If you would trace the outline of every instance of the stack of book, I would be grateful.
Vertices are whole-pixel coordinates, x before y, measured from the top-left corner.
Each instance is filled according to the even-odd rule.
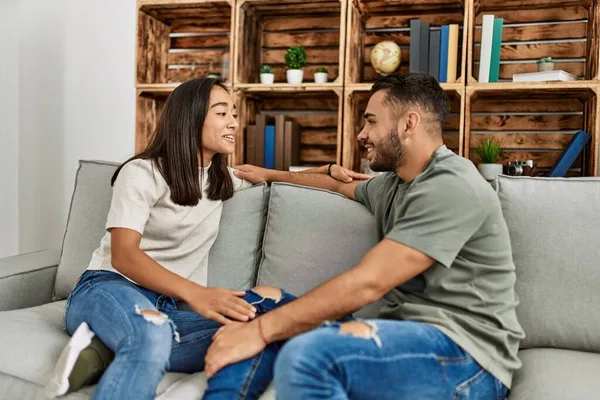
[[[457,80],[459,55],[458,57],[459,29],[458,24],[443,25],[438,29],[430,29],[430,24],[417,19],[412,19],[410,22],[410,40],[409,71],[427,73],[435,78],[441,83],[447,82],[452,83]]]
[[[284,170],[289,170],[291,166],[296,166],[299,164],[300,144],[300,132],[299,125],[292,119],[283,114],[274,115],[268,115],[260,113],[255,116],[255,124],[247,126],[246,137],[246,163],[271,169]]]
[[[499,78],[499,72],[502,38],[503,18],[495,18],[493,14],[485,14],[482,21],[480,51],[479,70],[478,79],[478,83],[498,82]]]

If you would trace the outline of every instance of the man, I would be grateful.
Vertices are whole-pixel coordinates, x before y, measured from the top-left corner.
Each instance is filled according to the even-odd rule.
[[[275,382],[278,399],[390,399],[503,398],[510,388],[514,371],[520,367],[517,351],[524,334],[516,316],[515,273],[508,232],[496,194],[470,161],[451,152],[443,144],[442,129],[449,112],[448,98],[437,82],[425,74],[411,74],[381,77],[374,85],[364,117],[367,122],[357,138],[366,146],[371,170],[388,172],[368,181],[340,182],[324,174],[290,173],[240,165],[237,175],[254,183],[261,181],[282,181],[334,190],[365,205],[379,221],[383,238],[356,266],[319,286],[298,299],[248,323],[233,323],[221,328],[216,334],[206,357],[206,371],[210,377],[227,364],[256,355],[270,342],[289,339],[279,354],[275,370]],[[381,298],[386,300],[379,319],[326,324],[316,330],[324,321],[335,320]]]

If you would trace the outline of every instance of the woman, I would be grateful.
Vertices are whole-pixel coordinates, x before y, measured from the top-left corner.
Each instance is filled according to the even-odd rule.
[[[166,102],[151,143],[145,151],[121,164],[112,178],[113,194],[104,237],[68,299],[65,311],[65,326],[72,338],[59,359],[54,375],[47,386],[48,396],[60,395],[89,381],[85,374],[101,376],[94,394],[94,399],[117,398],[153,399],[158,385],[167,371],[190,373],[204,370],[204,358],[212,337],[219,327],[232,321],[246,321],[292,300],[293,296],[276,288],[261,287],[246,291],[207,287],[208,253],[217,236],[223,201],[232,197],[234,192],[251,185],[233,176],[226,163],[226,155],[233,153],[238,125],[235,105],[226,87],[219,81],[210,78],[187,81],[176,88]],[[272,379],[272,367],[279,344],[271,344],[257,361],[249,360],[233,365],[211,378],[205,399],[258,398]],[[94,334],[99,339],[86,359],[82,357]],[[352,172],[336,167],[336,177],[345,181]],[[187,304],[193,311],[177,310],[177,300]],[[84,377],[74,377],[76,364],[82,367]],[[108,351],[101,348],[105,345],[111,350],[108,360],[98,356]],[[101,364],[100,370],[92,371],[94,361]]]

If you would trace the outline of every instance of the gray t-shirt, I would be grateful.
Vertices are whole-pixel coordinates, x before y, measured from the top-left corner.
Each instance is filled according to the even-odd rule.
[[[499,200],[491,185],[483,179],[471,161],[459,156],[442,146],[436,150],[423,172],[410,182],[404,182],[392,171],[357,185],[355,199],[365,205],[376,217],[382,237],[404,244],[432,257],[436,262],[422,274],[389,292],[384,298],[385,304],[380,314],[381,318],[418,321],[436,326],[463,348],[483,367],[510,388],[513,372],[521,366],[517,352],[524,333],[517,319],[515,309],[518,303],[514,288],[516,277],[508,229],[503,216]]]

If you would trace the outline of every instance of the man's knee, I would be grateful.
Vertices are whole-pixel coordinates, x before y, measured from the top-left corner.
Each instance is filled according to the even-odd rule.
[[[252,289],[252,290],[261,296],[266,298],[275,299],[279,299],[282,297],[282,293],[281,289],[275,287],[269,286],[257,286]]]

